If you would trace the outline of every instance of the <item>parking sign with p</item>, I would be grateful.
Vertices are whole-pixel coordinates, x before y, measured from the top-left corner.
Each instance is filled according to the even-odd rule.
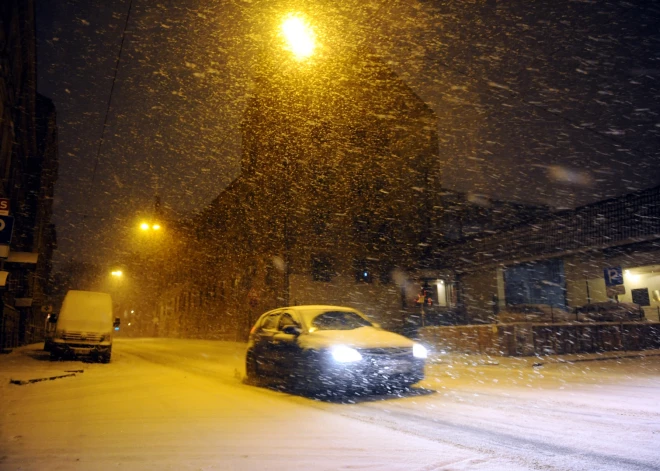
[[[624,285],[622,267],[610,267],[604,269],[604,275],[605,283],[607,287],[620,285]]]

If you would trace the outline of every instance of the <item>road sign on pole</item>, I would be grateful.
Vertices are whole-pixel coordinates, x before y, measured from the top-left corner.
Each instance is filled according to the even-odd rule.
[[[604,269],[604,275],[605,283],[607,287],[615,286],[624,284],[622,268],[620,267],[610,267]]]

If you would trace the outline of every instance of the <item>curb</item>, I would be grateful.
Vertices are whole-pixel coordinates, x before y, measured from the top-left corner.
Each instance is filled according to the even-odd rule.
[[[584,358],[569,359],[560,357],[555,358],[554,361],[539,362],[541,366],[545,363],[574,363],[578,362],[601,361],[617,359],[628,358],[643,358],[651,356],[660,356],[660,351],[656,350],[645,352],[642,351],[638,352],[633,352],[617,354],[613,355]],[[536,367],[536,364],[532,365]]]
[[[436,356],[429,358],[428,363],[434,365],[442,364],[461,363],[465,362],[471,366],[528,367],[539,367],[548,364],[569,364],[581,362],[602,361],[629,358],[642,358],[654,356],[660,356],[660,350],[648,350],[646,351],[624,352],[617,353],[615,352],[608,352],[605,354],[587,354],[590,356],[569,357],[571,356],[525,357],[501,357],[491,356],[483,357],[479,355],[463,354],[449,354],[449,356]]]
[[[34,378],[26,380],[10,379],[10,384],[23,385],[46,381],[54,380],[67,377],[73,377],[82,372],[83,374],[84,370],[66,370],[65,372],[66,374],[38,378]]]

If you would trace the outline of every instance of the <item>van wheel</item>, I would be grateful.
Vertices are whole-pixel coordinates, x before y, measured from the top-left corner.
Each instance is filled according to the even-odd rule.
[[[108,352],[103,354],[98,357],[98,361],[102,363],[109,363],[111,360],[111,349],[109,349]]]
[[[61,359],[61,355],[57,352],[51,350],[50,353],[50,360],[53,361],[58,361]]]

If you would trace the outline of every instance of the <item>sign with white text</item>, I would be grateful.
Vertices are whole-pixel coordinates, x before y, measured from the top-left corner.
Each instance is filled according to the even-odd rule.
[[[8,216],[9,215],[10,205],[10,200],[6,198],[0,198],[0,215],[4,216]]]

